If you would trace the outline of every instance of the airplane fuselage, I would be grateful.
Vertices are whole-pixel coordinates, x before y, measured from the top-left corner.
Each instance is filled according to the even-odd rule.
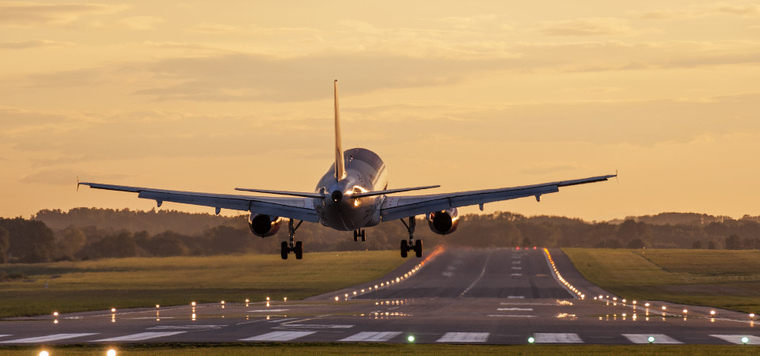
[[[385,190],[388,182],[386,166],[380,157],[372,151],[361,148],[354,148],[345,151],[345,176],[341,179],[336,178],[334,163],[317,185],[316,192],[324,195],[325,199],[314,199],[313,203],[321,224],[337,230],[346,231],[356,230],[365,227],[377,225],[381,222],[380,209],[384,199],[384,195],[355,198],[351,198],[354,194]]]

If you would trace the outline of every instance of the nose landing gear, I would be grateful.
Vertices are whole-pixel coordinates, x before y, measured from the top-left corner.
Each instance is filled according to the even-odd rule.
[[[361,229],[362,230],[354,230],[354,241],[358,241],[359,237],[361,237],[361,241],[366,241],[366,239],[365,230]]]

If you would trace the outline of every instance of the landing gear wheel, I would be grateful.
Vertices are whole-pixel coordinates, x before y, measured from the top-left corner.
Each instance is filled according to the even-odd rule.
[[[294,251],[295,255],[298,260],[302,259],[303,251],[302,247],[302,243],[301,241],[298,241],[295,243],[295,247]]]
[[[400,245],[401,257],[403,258],[407,258],[407,253],[409,250],[408,242],[406,240],[402,240]]]
[[[421,258],[422,256],[422,241],[418,239],[418,240],[415,241],[414,249],[417,258]]]
[[[358,230],[354,230],[353,235],[354,233],[354,240],[355,242],[358,241],[358,235],[359,237]]]
[[[281,256],[283,260],[286,260],[290,251],[289,247],[287,242],[283,241],[281,244]]]

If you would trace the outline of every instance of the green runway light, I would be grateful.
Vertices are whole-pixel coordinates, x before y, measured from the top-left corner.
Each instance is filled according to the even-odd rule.
[[[749,342],[749,338],[745,336],[746,337],[742,337],[741,340],[741,341],[743,344],[747,344]]]
[[[648,339],[647,339],[650,344],[652,344],[655,340],[656,339],[652,336],[649,336]]]
[[[415,341],[415,337],[413,335],[409,335],[407,338],[408,342],[412,343],[413,342]]]
[[[535,338],[531,336],[531,337],[528,338],[528,342],[529,344],[533,344],[535,342]]]

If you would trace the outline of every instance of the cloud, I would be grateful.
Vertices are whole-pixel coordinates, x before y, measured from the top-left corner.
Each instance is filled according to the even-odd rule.
[[[0,26],[14,26],[21,27],[44,26],[58,26],[67,25],[75,22],[86,16],[108,14],[115,13],[126,9],[126,5],[112,5],[87,3],[75,4],[46,4],[27,2],[0,2]]]
[[[747,18],[755,18],[760,17],[760,5],[754,4],[719,3],[705,5],[693,6],[687,9],[663,9],[639,12],[634,12],[634,17],[641,19],[660,20],[683,20],[696,19],[713,16],[741,16]]]
[[[586,18],[582,19],[576,19],[552,22],[545,25],[540,30],[541,33],[551,36],[589,36],[612,35],[628,35],[637,33],[629,25],[627,20],[615,18]]]
[[[31,184],[53,185],[56,186],[66,186],[70,185],[73,188],[76,184],[77,177],[86,178],[87,180],[102,181],[117,180],[131,177],[130,175],[118,174],[107,174],[88,172],[79,172],[65,168],[58,169],[44,170],[26,176],[20,180],[20,183]]]
[[[72,43],[65,42],[42,40],[27,40],[25,41],[8,41],[0,42],[0,49],[12,49],[14,50],[36,48],[51,47],[69,45]]]
[[[155,25],[165,22],[162,18],[153,16],[136,16],[122,19],[116,22],[119,25],[129,29],[136,30],[151,30],[155,29]]]

